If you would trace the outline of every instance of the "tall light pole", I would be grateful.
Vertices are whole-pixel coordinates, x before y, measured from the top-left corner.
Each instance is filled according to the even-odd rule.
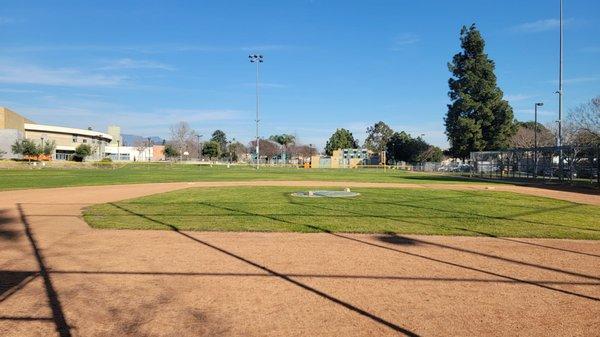
[[[544,106],[542,102],[537,102],[539,103],[535,103],[534,108],[534,161],[534,173],[533,175],[535,179],[537,176],[538,150],[538,117],[537,119],[538,113],[538,107]]]
[[[263,62],[263,56],[259,54],[251,54],[249,56],[250,62],[256,64],[256,169],[259,169],[260,158],[259,135],[259,64]]]
[[[562,146],[562,118],[563,96],[563,88],[562,84],[563,80],[563,19],[563,0],[559,0],[560,5],[559,22],[560,27],[559,28],[559,78],[558,89],[559,105],[558,128],[558,135],[559,157],[559,162],[560,180],[564,179],[563,178],[563,164],[562,153],[563,155]]]

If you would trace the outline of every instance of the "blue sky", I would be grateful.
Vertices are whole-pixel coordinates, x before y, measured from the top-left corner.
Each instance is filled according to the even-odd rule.
[[[0,14],[0,103],[41,123],[105,130],[108,124],[121,125],[123,133],[169,137],[169,125],[185,120],[206,137],[217,127],[246,144],[254,135],[255,69],[247,60],[248,52],[263,53],[261,137],[283,132],[296,134],[300,141],[321,146],[337,127],[349,128],[362,143],[367,125],[383,120],[395,129],[407,131],[439,146],[447,147],[443,124],[447,102],[448,61],[459,49],[460,26],[476,23],[486,40],[487,52],[496,63],[498,82],[520,120],[533,120],[533,102],[544,101],[539,120],[548,123],[557,119],[557,98],[553,93],[557,88],[558,0],[522,1],[460,1],[185,1],[2,1]],[[600,0],[565,0],[565,111],[600,93]]]

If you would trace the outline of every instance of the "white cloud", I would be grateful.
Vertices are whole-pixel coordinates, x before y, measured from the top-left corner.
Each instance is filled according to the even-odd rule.
[[[0,88],[0,92],[9,93],[23,94],[32,93],[39,93],[42,92],[38,90],[20,89],[2,88]]]
[[[11,109],[20,113],[39,123],[44,124],[84,128],[91,126],[96,130],[104,130],[109,125],[120,125],[123,133],[150,136],[169,137],[169,126],[180,121],[185,121],[202,134],[208,134],[218,127],[232,133],[239,130],[246,130],[246,125],[251,125],[252,114],[232,109],[193,109],[171,108],[145,110],[105,100],[81,98],[73,98],[79,95],[72,95],[67,98],[50,95],[46,96],[38,96],[24,104],[15,102],[0,101],[0,105],[5,105]],[[244,119],[245,114],[248,118]]]
[[[178,121],[183,120],[191,123],[198,122],[218,121],[233,120],[238,118],[241,111],[226,109],[187,109],[170,108],[166,109],[159,109],[156,114],[160,115],[162,119],[173,121]]]
[[[554,30],[559,28],[560,24],[559,19],[544,19],[535,21],[523,23],[512,27],[511,31],[515,32],[524,33],[535,33],[549,31]],[[573,19],[564,19],[562,24],[566,25],[573,22]]]
[[[295,46],[282,44],[260,45],[238,46],[203,45],[191,44],[157,44],[155,45],[48,45],[26,46],[3,46],[3,52],[8,53],[33,53],[44,52],[85,51],[108,52],[112,53],[117,52],[133,52],[145,54],[156,54],[174,52],[193,52],[216,53],[239,52],[253,52],[276,51],[291,50],[301,48]]]
[[[279,83],[265,82],[260,82],[260,87],[265,88],[287,88],[288,86],[284,84]],[[256,83],[254,82],[250,83],[250,82],[246,83],[243,83],[243,86],[246,87],[255,87],[256,85]]]
[[[393,43],[392,50],[401,50],[406,46],[417,43],[421,40],[419,36],[413,33],[403,33],[394,38]]]
[[[563,79],[563,84],[572,84],[583,83],[599,81],[600,80],[600,76],[581,76],[583,77],[578,77]],[[558,84],[558,80],[556,79],[548,81],[544,82],[547,83]]]
[[[110,62],[105,66],[99,69],[107,70],[126,69],[148,69],[171,70],[175,70],[175,68],[169,65],[162,63],[146,60],[135,60],[128,58],[124,58],[116,60]]]
[[[514,102],[521,101],[533,98],[534,97],[536,97],[532,95],[520,94],[509,94],[504,96],[504,99],[509,101],[510,102]]]
[[[116,86],[124,83],[126,78],[122,76],[107,75],[84,72],[75,68],[49,68],[41,67],[36,65],[20,64],[8,62],[0,62],[0,83],[33,84],[55,86],[88,87],[101,86]]]
[[[529,115],[533,116],[535,114],[535,110],[533,109],[516,109],[515,113],[519,115]],[[557,116],[558,114],[557,112],[548,110],[538,109],[538,116]]]

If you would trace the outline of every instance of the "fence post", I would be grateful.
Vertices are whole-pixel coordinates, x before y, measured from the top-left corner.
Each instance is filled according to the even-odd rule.
[[[596,149],[596,153],[597,171],[596,173],[597,177],[597,184],[600,189],[600,145],[597,145]]]

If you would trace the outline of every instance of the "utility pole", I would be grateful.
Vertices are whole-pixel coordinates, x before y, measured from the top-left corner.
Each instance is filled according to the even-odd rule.
[[[558,128],[558,135],[559,157],[559,166],[560,180],[564,179],[563,178],[563,169],[562,130],[562,119],[563,97],[563,32],[563,0],[559,0],[560,6],[560,14],[559,22],[560,26],[559,41],[559,78],[558,89],[559,105]]]
[[[251,54],[249,56],[250,62],[256,64],[256,169],[259,169],[260,159],[259,134],[259,64],[263,62],[263,56],[259,54]]]

